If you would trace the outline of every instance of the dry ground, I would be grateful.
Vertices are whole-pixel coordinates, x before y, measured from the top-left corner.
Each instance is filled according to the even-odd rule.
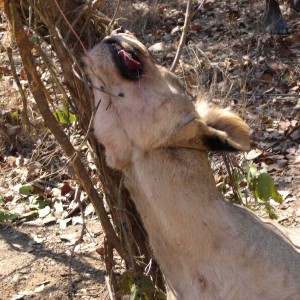
[[[20,226],[0,225],[0,239],[1,259],[0,263],[1,287],[0,299],[68,299],[68,294],[70,289],[69,280],[69,261],[70,253],[73,247],[72,244],[80,235],[81,229],[80,225],[71,226],[65,230],[61,230],[58,225],[46,226],[28,222]],[[96,250],[97,245],[102,244],[103,238],[99,224],[97,220],[93,219],[88,222],[89,234],[86,234],[83,241],[76,250],[75,257],[72,261],[72,288],[75,293],[73,299],[107,299],[107,293],[105,289],[105,267],[103,262]]]

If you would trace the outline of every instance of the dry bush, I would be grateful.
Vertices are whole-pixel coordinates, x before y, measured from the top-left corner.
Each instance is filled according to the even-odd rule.
[[[95,208],[106,236],[105,253],[108,280],[112,288],[112,293],[116,292],[117,284],[114,272],[116,251],[121,258],[126,269],[139,273],[143,273],[152,256],[141,221],[133,203],[120,183],[122,175],[108,168],[105,162],[103,149],[97,142],[92,133],[91,122],[95,108],[88,80],[82,68],[81,59],[82,55],[114,27],[109,18],[98,10],[105,2],[100,0],[83,3],[75,0],[55,1],[30,1],[4,0],[6,14],[10,23],[10,30],[14,38],[22,60],[22,64],[26,73],[31,92],[45,124],[51,131],[63,150],[69,164],[75,172],[75,177],[88,195]],[[76,126],[72,130],[80,134],[81,143],[74,145],[69,138],[70,128],[63,127],[53,115],[58,107],[65,107],[77,116]],[[101,184],[95,187],[89,175],[82,150],[85,143],[97,169]],[[161,276],[156,264],[152,263],[150,273],[154,281],[160,286]],[[50,74],[50,86],[41,80],[41,66]]]

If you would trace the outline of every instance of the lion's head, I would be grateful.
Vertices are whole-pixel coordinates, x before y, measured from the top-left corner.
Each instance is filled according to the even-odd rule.
[[[210,116],[209,110],[202,111],[205,117],[201,118],[201,112],[197,111],[176,76],[165,68],[155,63],[145,46],[132,34],[123,30],[114,32],[89,51],[85,58],[86,68],[92,83],[96,105],[100,102],[95,118],[94,124],[96,137],[105,146],[109,165],[115,168],[123,168],[130,163],[135,150],[142,151],[149,151],[162,147],[189,147],[203,150],[209,148],[209,145],[216,145],[221,148],[223,143],[227,144],[226,149],[244,150],[249,146],[249,130],[246,124],[232,113],[226,112],[226,117],[221,118],[222,112],[214,110],[212,114],[213,118],[226,119],[226,126],[230,132],[222,130],[222,124],[218,124],[213,120],[209,120]],[[187,132],[184,128],[188,128],[189,134],[197,134],[197,137],[187,136]],[[215,129],[207,124],[216,124]],[[243,136],[241,143],[239,137]],[[228,136],[232,132],[232,137]]]

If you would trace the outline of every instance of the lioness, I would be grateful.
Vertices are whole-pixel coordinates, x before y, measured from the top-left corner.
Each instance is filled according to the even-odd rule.
[[[182,299],[186,300],[209,299],[213,300],[300,299],[300,257],[293,247],[281,233],[269,225],[263,223],[249,211],[226,201],[217,190],[209,163],[207,151],[211,150],[232,151],[248,150],[249,146],[249,128],[240,118],[228,110],[210,108],[205,102],[199,102],[194,106],[177,78],[165,68],[155,64],[145,46],[129,33],[120,30],[105,38],[89,52],[85,58],[88,73],[92,82],[96,105],[100,102],[94,121],[95,134],[99,141],[105,146],[107,163],[112,167],[123,171],[125,175],[125,185],[129,190],[148,232],[151,246],[165,276],[168,289],[167,295],[168,299]]]

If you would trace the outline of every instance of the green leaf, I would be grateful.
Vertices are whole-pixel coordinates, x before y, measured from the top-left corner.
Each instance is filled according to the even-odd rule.
[[[257,178],[257,182],[255,192],[258,198],[261,200],[265,202],[269,200],[272,196],[276,190],[275,187],[274,182],[271,176],[267,173],[261,173]]]
[[[119,286],[119,288],[118,295],[121,296],[130,295],[130,299],[133,300],[139,300],[143,299],[147,300],[154,299],[155,287],[155,286],[150,277],[142,274],[139,274],[131,272],[126,272],[121,275],[118,282]]]
[[[153,295],[152,298],[150,295],[150,297],[144,292],[140,290],[137,286],[137,285],[134,284],[131,289],[131,291],[130,300],[148,300],[153,299]]]
[[[217,185],[217,188],[221,193],[225,194],[228,190],[228,188],[226,184],[222,182]]]
[[[250,191],[254,192],[256,188],[257,181],[256,177],[257,169],[256,165],[252,163],[250,163],[247,167],[247,181],[248,187]]]
[[[283,199],[282,197],[278,192],[274,186],[274,190],[273,190],[271,198],[275,200],[276,202],[281,204],[283,203]]]
[[[268,203],[266,203],[265,206],[265,208],[268,213],[270,218],[273,219],[277,219],[278,217],[274,211],[273,206]]]
[[[131,300],[139,300],[143,299],[141,294],[138,288],[134,283],[131,288],[130,299]]]
[[[9,220],[14,220],[18,218],[18,215],[9,211],[2,209],[0,209],[0,222],[6,221]]]
[[[34,187],[30,185],[26,185],[19,188],[19,193],[23,195],[28,196],[33,192]]]
[[[147,276],[142,274],[140,275],[136,275],[134,279],[135,284],[139,287],[140,292],[141,292],[146,296],[151,298],[151,295],[154,295],[155,291],[155,287],[154,284],[149,276]]]
[[[167,299],[166,295],[162,290],[158,290],[155,295],[155,299],[158,300],[165,300]]]
[[[240,185],[243,179],[243,178],[240,172],[235,168],[232,172],[232,176],[237,192],[238,195],[235,195],[235,200],[234,202],[241,204],[242,200],[243,196],[244,197],[242,192],[241,189]]]
[[[134,275],[133,272],[131,272],[127,271],[129,272],[124,272],[120,277],[118,281],[119,289],[118,293],[120,297],[121,296],[130,295],[131,291],[131,287],[134,283],[133,279]]]
[[[277,219],[278,217],[276,213],[275,213],[273,209],[268,209],[267,211],[269,215],[270,218],[273,219]]]
[[[11,117],[12,123],[13,125],[17,125],[18,124],[19,116],[18,111],[15,111],[11,113]]]
[[[32,210],[34,211],[30,211],[22,215],[22,218],[31,219],[32,219],[38,215],[38,211],[36,210]]]
[[[76,121],[76,116],[70,112],[69,113],[68,109],[57,109],[54,114],[55,118],[61,123],[64,124],[68,124]]]
[[[237,186],[239,185],[243,178],[242,177],[242,176],[239,171],[235,168],[234,168],[232,172],[232,175],[233,179]]]
[[[30,42],[37,44],[39,41],[39,36],[35,34],[32,34],[30,38],[29,37]]]
[[[41,200],[39,195],[34,195],[29,197],[29,208],[35,210],[39,210],[43,209],[48,206],[48,203],[45,201]]]

